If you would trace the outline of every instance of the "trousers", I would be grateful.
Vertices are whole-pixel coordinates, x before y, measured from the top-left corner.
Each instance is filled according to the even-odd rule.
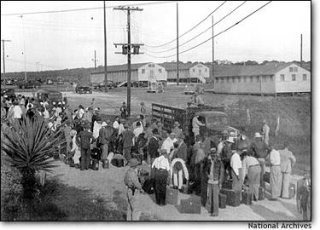
[[[138,191],[136,190],[134,194],[133,194],[131,189],[129,187],[127,190],[127,199],[128,203],[127,210],[127,221],[138,221],[140,218],[141,212],[138,207],[139,201],[139,197],[140,195]]]
[[[259,166],[255,166],[249,167],[248,171],[248,175],[249,189],[250,193],[258,200],[259,196],[260,178],[261,171],[261,167],[258,165]]]
[[[218,216],[219,212],[219,195],[220,189],[218,183],[214,184],[212,184],[208,183],[207,194],[207,198],[206,207],[209,213],[213,216]]]
[[[154,186],[156,202],[159,205],[165,205],[166,203],[166,188],[168,176],[168,171],[160,169],[156,169],[155,172],[155,188]]]
[[[183,171],[181,170],[174,170],[173,175],[173,185],[178,187],[178,189],[181,189],[183,184]]]
[[[281,183],[281,197],[284,198],[289,198],[289,188],[291,177],[291,173],[289,172],[290,173],[284,172],[282,172]]]
[[[107,143],[105,144],[104,144],[101,146],[102,150],[101,160],[106,160],[108,156],[108,145],[110,144]]]
[[[85,149],[81,148],[81,160],[80,169],[82,170],[89,169],[90,161],[91,149],[89,148],[90,149]]]
[[[281,194],[281,170],[280,166],[271,166],[270,169],[270,181],[271,193],[271,197],[274,199],[280,196]]]

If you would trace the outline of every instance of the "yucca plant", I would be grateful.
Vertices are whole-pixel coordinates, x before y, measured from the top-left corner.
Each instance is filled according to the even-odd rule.
[[[53,133],[48,129],[46,124],[43,119],[30,119],[24,115],[22,122],[14,122],[10,131],[4,134],[7,141],[3,142],[2,149],[9,157],[8,159],[13,167],[15,167],[20,171],[22,176],[21,183],[23,190],[23,198],[29,200],[33,200],[36,190],[36,178],[35,173],[40,170],[49,171],[57,165],[53,164],[52,153],[57,145],[61,144],[60,132]]]

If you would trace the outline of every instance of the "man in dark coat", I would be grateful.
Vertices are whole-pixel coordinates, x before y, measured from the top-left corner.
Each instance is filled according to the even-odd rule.
[[[149,143],[148,144],[148,155],[147,160],[150,165],[152,164],[155,158],[159,157],[159,153],[158,150],[160,146],[159,145],[159,141],[158,137],[159,133],[157,128],[156,128],[152,130],[153,135],[150,139]]]
[[[86,129],[82,131],[80,131],[77,135],[77,139],[80,144],[81,151],[81,155],[80,170],[88,170],[89,168],[90,162],[91,148],[91,144],[93,139],[93,135],[92,134],[89,130],[90,130],[90,124],[88,123],[86,123],[84,128]]]
[[[125,129],[122,135],[123,135],[123,154],[126,160],[129,161],[131,158],[131,150],[133,146],[133,142],[134,134],[130,128],[129,130],[129,127],[127,123],[125,123],[124,126]]]

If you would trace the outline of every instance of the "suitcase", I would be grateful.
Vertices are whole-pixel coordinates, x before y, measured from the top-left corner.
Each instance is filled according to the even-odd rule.
[[[201,213],[201,197],[193,195],[188,199],[183,199],[181,200],[180,209],[181,213],[199,214]]]
[[[247,205],[251,205],[252,203],[252,197],[253,199],[252,193],[251,193],[247,190],[243,191],[242,192],[242,202],[240,202]]]
[[[102,166],[104,169],[108,169],[109,167],[109,160],[103,160],[102,162]]]
[[[94,170],[99,170],[99,161],[95,159],[91,161],[91,168]]]
[[[241,199],[240,201],[241,193],[241,191],[237,191],[230,189],[222,189],[219,191],[227,196],[226,204],[230,206],[236,207],[240,206]]]
[[[222,188],[227,189],[232,189],[232,180],[225,180],[222,184]]]
[[[258,200],[264,200],[265,198],[265,189],[264,188],[260,186],[259,189],[259,196]]]
[[[148,179],[144,181],[142,188],[145,192],[149,194],[153,194],[154,192],[154,180],[152,179]]]
[[[290,183],[289,188],[289,199],[291,199],[295,197],[296,191],[295,185],[292,183]]]
[[[226,204],[227,196],[225,194],[219,193],[219,208],[223,208],[222,209],[226,208]]]
[[[124,167],[124,160],[122,159],[112,159],[111,164],[117,167]]]
[[[166,204],[168,204],[177,205],[178,201],[178,190],[168,187],[167,186],[166,193]]]

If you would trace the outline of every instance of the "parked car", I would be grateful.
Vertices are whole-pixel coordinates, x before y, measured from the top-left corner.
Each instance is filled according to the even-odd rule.
[[[15,89],[11,88],[1,88],[1,96],[12,97],[16,96],[15,95]]]
[[[77,86],[75,90],[76,93],[83,94],[92,94],[92,90],[91,87],[87,86]]]
[[[38,88],[42,85],[41,84],[39,81],[20,81],[22,82],[17,82],[17,84],[18,88],[22,89],[33,88]]]

